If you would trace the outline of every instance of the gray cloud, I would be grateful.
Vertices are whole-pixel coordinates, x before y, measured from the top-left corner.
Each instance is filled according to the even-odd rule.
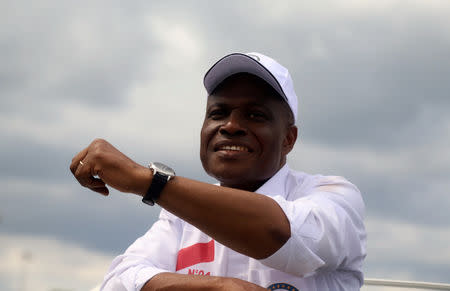
[[[290,158],[291,166],[300,170],[346,176],[363,191],[369,217],[412,223],[424,228],[438,226],[447,229],[450,221],[448,190],[450,186],[449,117],[450,34],[448,16],[450,5],[443,1],[431,6],[427,1],[407,5],[400,1],[311,3],[259,1],[212,3],[166,1],[157,3],[125,4],[92,2],[88,5],[53,2],[23,3],[17,1],[0,4],[0,162],[0,180],[5,184],[0,197],[1,231],[5,233],[30,233],[78,243],[96,250],[117,253],[144,231],[156,219],[157,211],[140,204],[139,199],[114,192],[106,199],[79,187],[68,171],[69,160],[95,137],[105,137],[141,164],[158,159],[172,165],[180,175],[212,182],[202,171],[198,156],[198,133],[203,113],[205,94],[201,84],[203,72],[218,58],[232,51],[259,51],[272,56],[288,67],[293,77],[300,100],[300,140]],[[371,260],[367,270],[373,274],[384,268],[396,274],[405,268],[417,278],[423,271],[430,280],[445,281],[448,264],[429,262],[425,264],[392,255],[391,259]],[[415,245],[410,252],[419,252],[421,246]]]
[[[123,252],[128,245],[138,237],[144,234],[158,216],[158,208],[153,208],[141,206],[138,197],[125,197],[114,191],[111,196],[106,198],[92,192],[76,187],[75,183],[69,184],[60,183],[52,185],[53,189],[39,187],[36,182],[32,182],[26,187],[21,186],[19,191],[12,189],[13,184],[7,185],[6,190],[11,194],[1,198],[2,205],[8,205],[8,208],[2,209],[4,220],[2,224],[3,232],[14,234],[21,234],[42,235],[55,238],[59,240],[69,242],[74,241],[81,245],[98,251],[117,254]],[[14,215],[19,212],[23,215]]]
[[[0,30],[0,53],[2,66],[0,73],[1,110],[6,113],[17,112],[28,112],[31,106],[40,113],[53,114],[45,107],[49,103],[58,103],[74,101],[88,105],[106,107],[123,105],[127,90],[136,82],[151,75],[151,69],[148,65],[155,56],[149,53],[157,48],[145,23],[145,19],[139,7],[131,7],[127,10],[111,5],[104,7],[99,3],[93,3],[88,6],[49,2],[33,9],[27,4],[17,1],[10,4],[9,9],[2,9],[2,20],[5,24]]]
[[[0,175],[3,177],[13,178],[14,177],[23,177],[30,178],[34,180],[42,180],[47,181],[65,179],[67,178],[69,163],[75,153],[71,153],[70,150],[51,147],[37,143],[32,140],[21,137],[13,137],[3,136],[0,146],[0,159],[2,162],[0,165]]]

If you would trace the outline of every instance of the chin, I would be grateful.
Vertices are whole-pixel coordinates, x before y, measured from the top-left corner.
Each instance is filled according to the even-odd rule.
[[[208,175],[214,178],[219,181],[221,186],[233,188],[250,191],[252,192],[259,188],[263,184],[265,180],[256,179],[248,174],[252,173],[247,169],[232,169],[228,168],[220,170],[220,171],[216,168],[207,170]]]
[[[248,180],[247,174],[248,176],[249,171],[246,169],[241,168],[239,169],[228,166],[224,166],[218,167],[217,163],[214,167],[205,168],[207,174],[216,179],[222,184],[224,183],[229,184],[229,182],[238,181],[242,182],[244,180]]]
[[[245,175],[245,171],[239,172],[238,172],[227,170],[223,171],[212,171],[208,172],[208,174],[218,180],[219,182],[224,183],[228,183],[234,181],[239,181],[246,180]]]

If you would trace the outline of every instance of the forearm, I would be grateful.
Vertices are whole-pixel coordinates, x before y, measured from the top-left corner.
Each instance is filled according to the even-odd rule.
[[[266,196],[232,188],[220,187],[180,177],[176,177],[167,183],[163,190],[157,203],[170,212],[195,226],[219,242],[238,252],[257,259],[268,257],[281,247],[290,236],[290,224],[283,211],[275,201]],[[144,195],[151,184],[152,176],[151,170],[136,163],[123,154],[106,141],[100,139],[93,142],[73,158],[70,169],[81,185],[89,188],[94,191],[107,195],[109,191],[106,185],[110,186],[120,191]]]
[[[283,211],[273,199],[256,193],[212,185],[180,177],[176,177],[168,183],[161,194],[157,204],[198,228],[219,242],[241,253],[257,259],[268,257],[281,247],[290,235],[290,228],[289,223]]]
[[[230,278],[211,276],[203,276],[187,275],[172,273],[160,273],[147,282],[140,291],[191,291],[226,291],[242,291],[246,290],[255,291],[267,290],[257,285],[234,278]]]

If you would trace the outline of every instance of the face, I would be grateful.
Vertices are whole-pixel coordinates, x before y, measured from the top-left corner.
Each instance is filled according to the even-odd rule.
[[[200,155],[203,166],[207,173],[220,181],[221,185],[236,188],[254,191],[277,172],[286,163],[286,156],[294,145],[297,135],[297,128],[290,123],[289,117],[289,109],[284,102],[272,90],[265,82],[256,77],[249,75],[236,75],[226,80],[218,90],[208,97],[206,113],[201,133],[201,142]]]

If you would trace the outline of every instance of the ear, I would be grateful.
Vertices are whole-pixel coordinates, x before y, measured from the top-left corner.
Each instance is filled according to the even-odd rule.
[[[283,154],[286,155],[292,150],[294,146],[297,139],[298,132],[298,128],[294,125],[292,125],[287,128],[285,138],[283,142]]]

